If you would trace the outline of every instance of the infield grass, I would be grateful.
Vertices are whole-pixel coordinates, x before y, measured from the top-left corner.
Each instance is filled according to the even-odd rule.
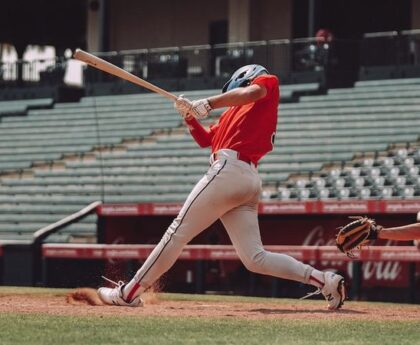
[[[288,318],[280,318],[265,320],[253,320],[224,317],[218,318],[177,317],[117,316],[55,316],[40,314],[22,314],[9,312],[0,314],[0,345],[15,344],[53,345],[82,344],[92,345],[99,344],[150,344],[155,345],[180,344],[184,345],[197,344],[291,344],[295,345],[338,344],[355,345],[374,344],[411,345],[420,344],[420,319],[407,321],[384,321],[329,319],[311,319],[299,320]],[[178,295],[165,294],[162,298],[167,299],[208,301],[217,299],[227,301],[253,301],[273,303],[273,299],[218,296]],[[22,293],[44,293],[62,296],[67,290],[41,289],[22,289]],[[7,294],[8,289],[0,288],[0,294]],[[16,294],[16,287],[12,290]],[[280,299],[275,303],[281,303]]]
[[[174,344],[294,344],[347,344],[351,345],[372,344],[420,344],[419,322],[374,322],[342,320],[338,323],[325,320],[314,320],[308,321],[284,320],[254,321],[221,318],[215,319],[152,317],[85,317],[3,314],[0,317],[1,330],[1,344],[61,344],[151,344],[155,345]]]

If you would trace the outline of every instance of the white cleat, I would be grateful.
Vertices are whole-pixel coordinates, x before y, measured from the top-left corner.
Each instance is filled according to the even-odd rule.
[[[346,292],[344,284],[344,278],[340,275],[336,274],[332,272],[324,272],[324,286],[321,290],[320,288],[315,291],[310,293],[300,299],[305,299],[311,296],[321,294],[321,292],[328,303],[328,310],[336,310],[340,308],[343,304],[346,297]]]
[[[142,299],[138,296],[131,301],[126,301],[123,297],[122,291],[125,285],[121,280],[117,283],[105,278],[107,280],[111,282],[117,286],[114,288],[102,287],[97,290],[99,296],[102,302],[108,305],[124,306],[131,307],[140,307],[144,304]]]
[[[324,286],[321,291],[325,298],[328,303],[328,309],[332,310],[336,310],[340,308],[343,304],[346,297],[346,292],[344,284],[344,278],[340,275],[336,274],[332,272],[324,272]]]

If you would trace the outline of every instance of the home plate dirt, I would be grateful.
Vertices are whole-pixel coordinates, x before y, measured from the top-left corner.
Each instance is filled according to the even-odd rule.
[[[382,320],[420,320],[420,305],[413,305],[359,302],[346,301],[342,309],[338,311],[328,311],[325,306],[326,302],[317,300],[313,301],[283,300],[276,299],[271,302],[248,302],[228,301],[224,298],[222,302],[204,301],[175,301],[162,298],[156,293],[144,294],[145,306],[137,308],[108,306],[104,306],[97,297],[95,289],[75,289],[66,296],[50,294],[0,294],[0,312],[25,313],[38,313],[54,315],[85,316],[133,316],[203,317],[213,318],[228,317],[254,319],[271,319],[280,318],[309,319],[330,318]]]

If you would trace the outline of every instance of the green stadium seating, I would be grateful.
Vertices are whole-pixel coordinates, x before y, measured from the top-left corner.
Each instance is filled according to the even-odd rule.
[[[42,98],[40,99],[34,99],[18,100],[4,101],[0,101],[0,119],[2,115],[12,116],[10,115],[21,115],[26,113],[29,109],[40,108],[44,108],[51,107],[54,102],[52,98]]]
[[[56,104],[43,100],[38,104],[9,104],[9,109],[21,109],[27,116],[2,116],[0,123],[0,173],[9,175],[0,176],[0,241],[18,238],[27,240],[34,231],[78,210],[94,201],[103,199],[106,203],[183,202],[193,186],[207,170],[210,151],[201,149],[194,143],[172,103],[155,94],[140,94],[90,97],[82,98],[80,102]],[[416,97],[420,89],[420,79],[359,82],[353,88],[330,90],[322,96],[319,84],[281,86],[282,101],[279,108],[278,134],[273,152],[260,160],[259,171],[264,183],[268,185],[283,185],[293,175],[319,174],[325,164],[338,163],[342,166],[357,154],[385,152],[391,144],[416,142],[419,138],[420,119],[418,115],[420,104]],[[283,188],[279,194],[293,198],[307,198],[354,197],[351,187],[343,186],[341,191],[328,187],[303,191],[295,186],[289,190]],[[55,234],[48,241],[72,241],[78,238],[94,238],[96,225],[94,215]],[[398,190],[399,195],[416,195],[416,175],[403,181],[412,184]],[[219,90],[184,91],[190,99],[206,97],[219,92]],[[205,124],[212,122],[222,113],[222,109],[213,112]],[[369,179],[359,179],[356,183],[369,183]],[[369,194],[361,187],[359,196]],[[5,109],[0,102],[0,116]],[[96,151],[99,146],[107,150]]]
[[[416,87],[411,86],[410,88],[404,90],[394,88],[389,90],[385,90],[381,89],[377,90],[366,90],[365,92],[331,93],[326,95],[314,96],[304,96],[300,98],[300,102],[328,102],[342,100],[356,100],[363,101],[369,99],[385,99],[406,98],[416,98],[420,90],[420,85]]]
[[[377,80],[357,81],[355,84],[356,89],[360,88],[361,87],[369,87],[376,86],[380,87],[389,86],[391,85],[394,86],[411,85],[420,84],[420,78],[405,78],[401,79],[395,79],[381,80]]]

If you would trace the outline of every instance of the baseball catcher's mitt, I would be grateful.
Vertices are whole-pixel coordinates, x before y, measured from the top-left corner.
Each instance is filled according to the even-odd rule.
[[[376,239],[378,232],[383,228],[376,224],[374,220],[367,217],[358,216],[348,217],[350,218],[357,219],[339,228],[339,232],[336,236],[336,244],[339,250],[344,253],[349,257],[354,258],[355,256],[355,251],[360,251],[361,247],[368,245],[371,241]]]

